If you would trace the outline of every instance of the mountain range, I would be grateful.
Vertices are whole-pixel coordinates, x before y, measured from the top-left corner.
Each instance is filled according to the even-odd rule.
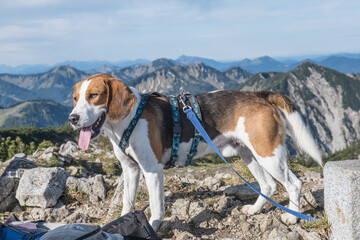
[[[72,108],[68,107],[65,107],[58,103],[52,101],[40,100],[34,100],[30,101],[24,102],[5,109],[0,109],[0,128],[10,128],[27,126],[44,127],[52,127],[63,126],[67,121],[70,112]]]
[[[343,74],[331,69],[309,62],[305,62],[291,71],[284,73],[273,72],[269,73],[260,73],[254,75],[238,88],[244,91],[251,91],[268,90],[281,93],[289,97],[295,104],[303,117],[303,119],[315,137],[326,151],[334,151],[344,148],[347,144],[360,138],[360,83],[359,79],[353,76]]]
[[[122,80],[129,85],[137,88],[141,91],[157,91],[166,94],[174,94],[178,92],[181,86],[186,91],[197,93],[214,90],[223,89],[231,89],[237,86],[251,76],[250,73],[240,68],[232,68],[224,72],[219,71],[202,63],[188,66],[176,65],[170,60],[162,58],[147,64],[140,65],[135,67],[129,67],[114,71],[107,72],[111,75]],[[0,86],[5,85],[0,90],[0,106],[7,107],[17,102],[33,99],[39,99],[52,100],[66,106],[71,106],[73,90],[75,83],[84,79],[91,75],[68,66],[59,66],[45,73],[24,75],[6,74],[0,74]]]
[[[360,54],[342,53],[329,55],[319,56],[298,57],[275,59],[268,56],[264,56],[253,59],[246,58],[242,60],[228,61],[218,61],[211,59],[199,57],[195,57],[183,55],[174,60],[168,59],[176,65],[193,65],[201,63],[214,68],[220,71],[224,71],[233,67],[240,67],[250,72],[254,73],[272,71],[276,71],[285,72],[293,69],[297,66],[306,61],[310,61],[317,64],[331,68],[343,73],[360,73]],[[115,71],[119,71],[124,68],[133,67],[153,62],[145,59],[136,59],[138,60],[118,61],[66,61],[52,65],[40,64],[12,66],[0,64],[0,73],[19,74],[30,74],[48,71],[58,66],[64,65],[72,67],[92,75],[98,73]]]
[[[182,65],[170,59],[161,58],[152,62],[114,70],[110,67],[103,70],[115,77],[123,80],[127,84],[136,88],[142,92],[156,91],[167,95],[176,94],[181,90],[195,94],[209,91],[227,89],[239,89],[245,91],[269,90],[282,93],[287,96],[294,102],[317,141],[325,151],[330,152],[341,149],[351,142],[360,138],[360,74],[344,74],[329,68],[307,61],[286,72],[276,72],[270,71],[253,74],[240,67],[234,67],[221,71],[202,62],[197,58],[187,59],[184,55],[181,59]],[[0,106],[1,110],[0,127],[23,126],[47,126],[39,122],[46,122],[54,116],[58,116],[59,121],[51,120],[56,125],[65,122],[72,103],[73,88],[75,83],[89,76],[89,72],[84,72],[69,66],[58,66],[45,73],[23,75],[7,74],[0,74]],[[30,112],[26,114],[20,114],[18,120],[13,120],[21,104],[9,109],[14,104],[32,99],[42,99],[42,101],[35,101],[38,105],[31,101],[31,105],[25,105],[29,102],[22,103]],[[279,64],[268,58],[262,58],[257,63],[266,61],[273,64]],[[25,120],[37,117],[44,119],[38,122]],[[42,114],[41,109],[48,109],[46,114]],[[56,108],[65,114],[62,118]],[[248,61],[246,65],[257,65]],[[61,105],[54,107],[54,102]],[[57,113],[52,115],[52,111]]]

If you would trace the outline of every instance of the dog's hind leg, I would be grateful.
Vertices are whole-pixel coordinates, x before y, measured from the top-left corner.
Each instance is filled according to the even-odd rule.
[[[287,164],[287,155],[285,147],[280,144],[277,149],[276,148],[274,152],[274,156],[263,158],[258,156],[257,159],[260,165],[264,168],[277,180],[284,186],[289,194],[289,209],[296,211],[299,211],[300,207],[300,198],[302,183],[296,176],[289,168]],[[282,214],[282,219],[285,223],[290,224],[295,224],[297,221],[297,217],[289,213]]]
[[[269,173],[259,164],[249,149],[245,146],[241,146],[239,151],[242,159],[246,164],[253,175],[257,180],[260,186],[260,189],[263,194],[269,197],[272,196],[276,189],[276,183]],[[260,212],[267,200],[261,196],[259,196],[254,205],[247,205],[243,206],[242,211],[244,213],[250,215]]]

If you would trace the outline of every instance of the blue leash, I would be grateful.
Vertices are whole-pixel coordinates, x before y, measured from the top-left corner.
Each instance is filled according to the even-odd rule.
[[[248,182],[238,173],[235,170],[227,161],[221,154],[212,141],[198,120],[195,114],[189,106],[184,105],[184,111],[187,115],[187,116],[194,126],[206,141],[214,150],[221,158],[231,169],[236,175],[240,178],[252,189],[257,193],[263,197],[277,207],[299,218],[303,219],[307,221],[319,221],[319,219],[300,213],[287,208],[274,201],[259,191]]]

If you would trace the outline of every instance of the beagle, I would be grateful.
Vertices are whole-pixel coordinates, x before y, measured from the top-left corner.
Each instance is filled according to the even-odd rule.
[[[172,137],[172,111],[168,98],[158,95],[150,95],[139,120],[130,137],[124,154],[118,146],[123,133],[134,117],[142,95],[136,89],[128,87],[121,81],[106,74],[100,74],[88,78],[76,84],[73,98],[74,108],[69,116],[69,120],[74,129],[81,129],[79,140],[79,146],[83,149],[87,149],[91,140],[99,136],[102,130],[108,136],[113,146],[116,157],[121,162],[124,176],[123,205],[122,215],[134,209],[137,189],[141,170],[143,172],[149,193],[151,214],[150,223],[154,229],[158,230],[165,213],[164,203],[163,168],[171,157]],[[307,129],[293,103],[283,95],[266,91],[258,92],[246,92],[231,90],[223,90],[196,95],[201,110],[203,127],[225,158],[239,154],[259,183],[262,193],[270,198],[276,189],[275,179],[285,187],[289,194],[289,208],[295,211],[299,211],[302,183],[288,167],[287,162],[287,150],[284,142],[286,127],[286,122],[294,140],[301,149],[322,165],[321,153]],[[180,113],[183,124],[176,165],[183,166],[185,162],[192,143],[194,129],[184,113]],[[267,201],[260,195],[254,204],[243,206],[242,211],[250,215],[258,213]],[[213,149],[204,142],[200,141],[196,158],[213,153]],[[292,224],[296,223],[297,218],[289,213],[284,213],[281,218],[285,223]]]

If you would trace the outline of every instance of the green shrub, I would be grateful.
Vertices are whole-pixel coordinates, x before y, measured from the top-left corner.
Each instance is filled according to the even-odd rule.
[[[43,140],[38,146],[38,148],[47,148],[55,145],[50,141],[48,140]]]

